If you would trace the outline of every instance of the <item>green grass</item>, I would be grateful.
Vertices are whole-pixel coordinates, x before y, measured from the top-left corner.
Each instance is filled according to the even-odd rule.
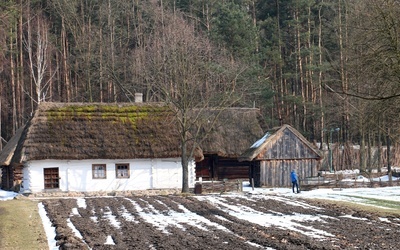
[[[365,200],[361,202],[362,201],[353,202],[355,201],[335,200],[322,200],[327,204],[331,204],[336,206],[345,207],[349,208],[353,210],[362,211],[369,213],[372,213],[378,216],[385,217],[392,216],[399,217],[400,213],[399,202],[384,200],[369,198],[354,196],[350,196],[348,197],[361,198]]]
[[[398,210],[399,214],[400,212],[400,202],[396,201],[373,198],[370,198],[359,196],[344,195],[347,197],[356,198],[356,199],[360,199],[362,200],[362,204],[375,206],[384,208],[389,209]]]
[[[18,200],[0,201],[0,249],[9,250],[13,250],[48,249],[47,240],[42,223],[41,219],[38,212],[38,202],[29,200],[19,199]]]

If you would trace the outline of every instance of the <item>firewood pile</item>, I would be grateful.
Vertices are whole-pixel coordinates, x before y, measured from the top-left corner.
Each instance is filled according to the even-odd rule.
[[[221,181],[208,181],[196,182],[194,192],[196,194],[216,193],[237,192],[241,192],[242,190],[242,185],[243,185],[241,180],[225,180]]]

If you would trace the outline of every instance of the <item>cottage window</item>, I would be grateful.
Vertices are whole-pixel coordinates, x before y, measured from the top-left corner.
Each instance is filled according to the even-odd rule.
[[[47,189],[55,189],[59,188],[59,168],[44,168],[44,188]]]
[[[93,179],[106,179],[106,165],[104,164],[93,164],[92,167],[92,175]]]
[[[116,178],[129,178],[130,176],[129,168],[129,164],[116,164]]]

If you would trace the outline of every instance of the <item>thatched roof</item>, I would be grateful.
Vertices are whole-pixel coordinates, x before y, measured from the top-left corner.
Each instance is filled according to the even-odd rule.
[[[33,160],[56,159],[74,160],[87,159],[123,159],[146,158],[168,158],[181,156],[179,129],[176,116],[169,106],[163,103],[120,103],[116,104],[102,103],[41,103],[28,123],[16,133],[0,154],[0,165],[10,165],[11,162],[20,163]],[[199,123],[200,133],[205,139],[200,144],[200,149],[195,152],[196,160],[202,159],[203,154],[215,154],[225,157],[237,157],[263,134],[259,109],[245,108],[229,108],[222,110],[211,109],[201,112],[200,119],[192,118]],[[206,118],[210,123],[202,123]],[[209,131],[211,123],[213,128]]]
[[[11,162],[15,151],[18,145],[20,139],[24,130],[24,127],[20,127],[16,132],[16,133],[6,145],[1,152],[0,157],[0,166],[5,165],[10,165]]]
[[[180,145],[178,129],[175,115],[167,105],[159,103],[112,104],[92,103],[41,103],[31,120],[10,141],[0,155],[0,165],[9,165],[12,157],[12,162],[19,163],[30,160],[59,159],[77,160],[82,159],[121,159],[144,158],[167,158],[180,156]]]
[[[202,127],[200,131],[204,134],[205,139],[201,142],[200,146],[205,154],[215,154],[222,157],[231,157],[235,158],[239,156],[259,138],[263,135],[265,127],[259,109],[253,108],[227,108],[222,110],[215,109],[211,109],[202,112],[200,119],[207,119],[206,123],[202,122],[203,129]]]
[[[262,138],[258,140],[250,147],[239,157],[239,161],[266,160],[276,160],[309,158],[316,159],[320,159],[322,156],[320,152],[300,133],[295,129],[289,125],[285,124],[283,126],[269,130]],[[268,159],[262,159],[266,157],[267,155]]]

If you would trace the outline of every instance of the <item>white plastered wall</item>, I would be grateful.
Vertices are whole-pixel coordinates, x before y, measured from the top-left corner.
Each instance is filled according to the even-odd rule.
[[[59,191],[66,191],[88,192],[101,191],[129,191],[133,190],[182,188],[182,168],[180,158],[171,158],[167,159],[145,159],[123,160],[49,160],[34,161],[26,163],[23,172],[23,184],[20,192],[28,192],[35,193],[44,191],[44,168],[58,168],[59,172]],[[106,164],[106,179],[92,179],[92,164]],[[128,163],[130,167],[130,178],[116,178],[115,164]],[[195,180],[195,161],[189,161],[189,187],[193,188]]]

